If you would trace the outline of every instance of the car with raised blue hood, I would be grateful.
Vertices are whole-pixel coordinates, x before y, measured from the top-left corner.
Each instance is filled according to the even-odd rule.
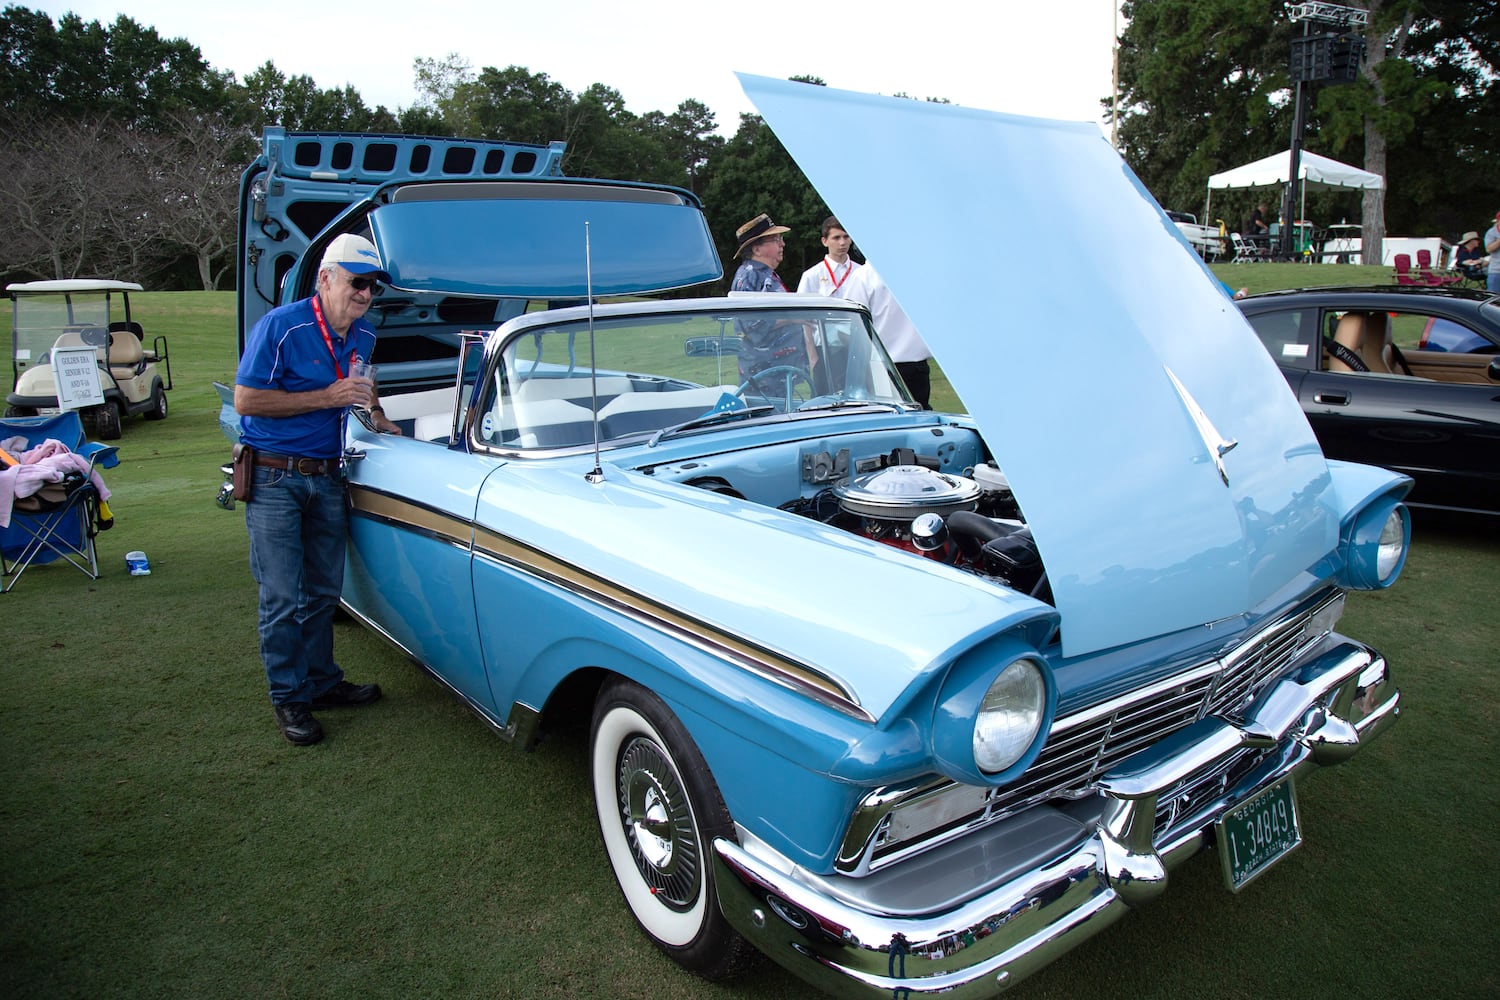
[[[792,293],[654,297],[718,277],[721,269],[697,199],[669,188],[562,180],[454,183],[423,191],[385,187],[341,213],[286,273],[283,295],[307,294],[322,245],[342,231],[369,236],[392,278],[386,315],[417,321],[427,302],[465,301],[464,316],[500,316],[507,301],[572,302],[468,330],[458,318],[440,333],[456,353],[445,385],[414,355],[418,379],[380,357],[382,401],[407,433],[387,436],[352,411],[345,455],[351,516],[344,603],[511,743],[530,748],[549,727],[583,721],[601,842],[627,907],[647,937],[685,967],[713,979],[738,973],[759,950],[835,997],[993,997],[1166,890],[1171,870],[1207,850],[1238,892],[1302,841],[1296,806],[1309,771],[1346,761],[1397,718],[1401,696],[1383,655],[1337,628],[1348,592],[1386,588],[1400,575],[1410,539],[1403,475],[1326,459],[1285,382],[1242,316],[1096,128],[751,77],[740,78],[760,113],[889,283],[966,405],[966,413],[929,412],[913,403],[861,305]],[[1059,271],[1026,247],[1061,225],[1133,251]],[[762,369],[743,347],[773,328],[801,330],[806,353]],[[954,244],[956,229],[997,235],[970,245],[961,272],[929,251]],[[915,149],[947,150],[940,185]]]

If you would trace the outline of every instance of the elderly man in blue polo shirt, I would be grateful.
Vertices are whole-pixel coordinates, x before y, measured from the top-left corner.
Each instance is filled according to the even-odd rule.
[[[315,296],[271,310],[249,331],[236,377],[234,405],[241,418],[241,443],[254,449],[253,494],[245,505],[251,571],[259,587],[258,632],[275,720],[282,735],[296,746],[312,745],[322,739],[323,731],[312,710],[369,705],[382,696],[378,685],[349,683],[333,657],[333,618],[342,587],[347,524],[344,485],[340,470],[344,423],[349,407],[368,407],[378,430],[400,434],[380,409],[374,379],[354,374],[355,366],[370,363],[376,333],[364,316],[388,276],[373,244],[357,235],[337,236],[321,259]]]

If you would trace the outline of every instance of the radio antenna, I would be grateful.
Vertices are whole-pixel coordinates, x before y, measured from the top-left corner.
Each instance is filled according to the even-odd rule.
[[[598,484],[604,480],[600,458],[600,435],[594,324],[594,298],[592,292],[591,250],[590,237],[590,223],[585,220],[585,247],[586,297],[588,312],[588,332],[590,359],[591,400],[594,454],[595,462],[593,470],[585,476],[586,481],[592,484]]]

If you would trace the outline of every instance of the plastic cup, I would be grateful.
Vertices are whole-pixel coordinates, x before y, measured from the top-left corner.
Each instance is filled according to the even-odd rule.
[[[374,380],[376,372],[376,367],[366,361],[358,361],[351,364],[349,371],[349,376],[365,379]],[[355,409],[364,412],[367,408],[362,404],[356,404]]]

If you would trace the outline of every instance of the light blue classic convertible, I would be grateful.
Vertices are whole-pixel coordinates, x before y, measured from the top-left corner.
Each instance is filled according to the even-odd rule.
[[[720,271],[696,200],[667,188],[544,180],[447,185],[418,196],[383,194],[339,217],[304,258],[341,230],[363,231],[378,244],[394,282],[374,311],[394,328],[443,296],[481,314],[508,295],[578,304],[514,314],[498,328],[454,335],[458,374],[444,383],[426,374],[399,393],[404,361],[377,353],[386,411],[410,433],[382,436],[354,413],[347,436],[351,523],[345,603],[354,615],[401,648],[509,741],[528,746],[560,715],[591,717],[591,775],[602,842],[626,903],[645,933],[681,964],[713,979],[736,973],[758,949],[837,997],[992,997],[1166,889],[1172,868],[1208,848],[1235,892],[1299,843],[1299,777],[1347,759],[1397,717],[1399,695],[1381,654],[1336,630],[1347,591],[1386,588],[1401,571],[1410,534],[1402,476],[1326,460],[1280,375],[1233,305],[1095,128],[744,77],[751,99],[912,315],[968,411],[936,414],[912,405],[862,306],[794,294],[619,299],[714,279]],[[1095,256],[1059,272],[1042,249],[1058,226],[1097,235]],[[799,350],[768,365],[753,348],[772,331],[791,332]]]

